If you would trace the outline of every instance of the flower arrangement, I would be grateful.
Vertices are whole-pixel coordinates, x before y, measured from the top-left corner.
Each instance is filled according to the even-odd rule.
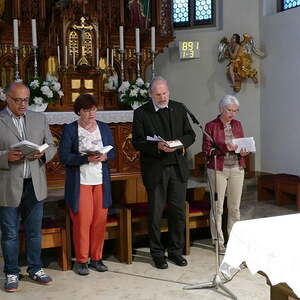
[[[47,80],[43,80],[39,77],[33,79],[29,84],[30,94],[30,98],[29,105],[35,104],[40,106],[45,103],[54,103],[60,98],[64,96],[64,94],[61,89],[61,85],[58,81],[57,77],[47,74],[46,79]]]
[[[6,96],[3,88],[1,86],[0,88],[0,99],[1,101],[5,101],[6,100]]]
[[[149,85],[151,85],[147,82],[145,83],[142,78],[137,78],[135,82],[124,81],[121,85],[118,90],[120,95],[120,101],[125,104],[133,106],[138,104],[141,105],[148,101],[149,97],[148,93]]]

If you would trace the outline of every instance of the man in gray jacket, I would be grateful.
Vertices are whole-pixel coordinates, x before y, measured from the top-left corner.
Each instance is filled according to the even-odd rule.
[[[4,258],[4,271],[6,278],[4,287],[6,291],[13,292],[17,290],[19,281],[19,274],[20,270],[18,265],[19,245],[19,240],[18,236],[20,220],[22,221],[24,228],[27,260],[28,266],[27,271],[29,275],[33,280],[43,284],[48,284],[53,280],[43,271],[40,257],[41,251],[41,228],[43,213],[43,201],[47,196],[47,183],[45,169],[45,163],[52,159],[56,151],[46,118],[43,114],[29,111],[27,109],[29,101],[30,92],[27,86],[20,82],[14,82],[7,87],[6,92],[6,96],[7,106],[0,113],[0,183],[1,187],[0,194],[0,223],[2,235],[1,242],[2,250]],[[26,157],[19,151],[9,146],[24,140],[40,145],[46,142],[49,146],[44,152]]]

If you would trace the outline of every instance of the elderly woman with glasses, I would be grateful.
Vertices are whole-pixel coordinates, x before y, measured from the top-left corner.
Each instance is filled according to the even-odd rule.
[[[75,271],[80,275],[89,275],[88,261],[90,255],[90,266],[100,272],[107,271],[107,267],[103,264],[102,255],[106,227],[107,209],[111,204],[111,191],[108,161],[114,158],[114,149],[104,154],[103,146],[113,146],[113,139],[111,131],[107,124],[96,120],[97,104],[96,99],[91,94],[83,94],[76,99],[74,105],[74,112],[79,116],[79,120],[65,126],[62,135],[59,148],[59,158],[66,168],[65,195],[66,203],[70,210],[70,213],[73,224],[73,237],[76,260]]]
[[[211,208],[210,218],[211,232],[214,245],[218,237],[219,254],[225,254],[224,238],[222,230],[222,218],[225,193],[227,189],[227,198],[228,216],[227,231],[229,235],[234,223],[240,219],[240,204],[244,179],[245,157],[248,153],[243,148],[239,154],[235,153],[237,146],[232,143],[232,138],[240,138],[244,137],[243,128],[241,122],[235,119],[239,109],[239,102],[235,96],[229,95],[225,95],[220,101],[219,106],[220,114],[213,120],[207,123],[205,127],[205,132],[213,139],[211,140],[204,134],[203,139],[202,149],[207,158],[207,167],[208,179],[214,195],[215,188],[217,193],[216,212],[216,216],[214,216],[214,212]],[[216,155],[216,164],[214,158]]]

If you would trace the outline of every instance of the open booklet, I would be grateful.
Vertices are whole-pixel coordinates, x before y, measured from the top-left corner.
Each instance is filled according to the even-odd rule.
[[[46,143],[42,145],[38,145],[27,140],[24,140],[20,142],[12,145],[11,144],[10,149],[21,151],[24,156],[31,156],[35,154],[40,153],[46,150],[46,149],[50,146]]]
[[[147,136],[146,140],[148,141],[159,142],[163,142],[167,144],[169,146],[167,147],[174,148],[182,148],[184,147],[182,143],[180,143],[182,142],[178,140],[170,141],[166,141],[162,138],[160,136],[154,135],[153,137],[149,136]]]
[[[236,145],[238,145],[238,147],[235,151],[235,153],[240,153],[241,151],[241,149],[245,149],[248,152],[254,152],[256,151],[255,142],[253,137],[247,137],[243,138],[240,138],[232,139],[232,143]]]
[[[94,155],[106,154],[107,153],[114,148],[112,147],[114,146],[109,145],[107,146],[105,146],[98,150],[86,150],[82,152],[83,154]]]

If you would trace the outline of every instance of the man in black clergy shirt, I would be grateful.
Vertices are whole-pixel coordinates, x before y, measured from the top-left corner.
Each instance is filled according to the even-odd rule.
[[[155,77],[152,81],[149,88],[149,94],[152,100],[135,110],[133,124],[133,144],[136,149],[140,151],[141,170],[144,184],[146,188],[150,205],[149,220],[149,228],[150,250],[152,257],[156,267],[162,269],[169,268],[165,256],[165,250],[160,239],[160,225],[164,209],[167,205],[169,236],[168,243],[168,259],[177,265],[182,266],[187,266],[187,261],[182,255],[184,244],[185,212],[185,204],[187,183],[189,172],[184,149],[192,145],[195,139],[195,134],[188,120],[185,109],[182,104],[169,99],[169,89],[166,80],[161,77]],[[155,135],[160,136],[166,141],[172,141],[176,140],[182,143],[183,148],[179,149],[169,147],[167,143],[147,141],[147,135],[152,137]]]

